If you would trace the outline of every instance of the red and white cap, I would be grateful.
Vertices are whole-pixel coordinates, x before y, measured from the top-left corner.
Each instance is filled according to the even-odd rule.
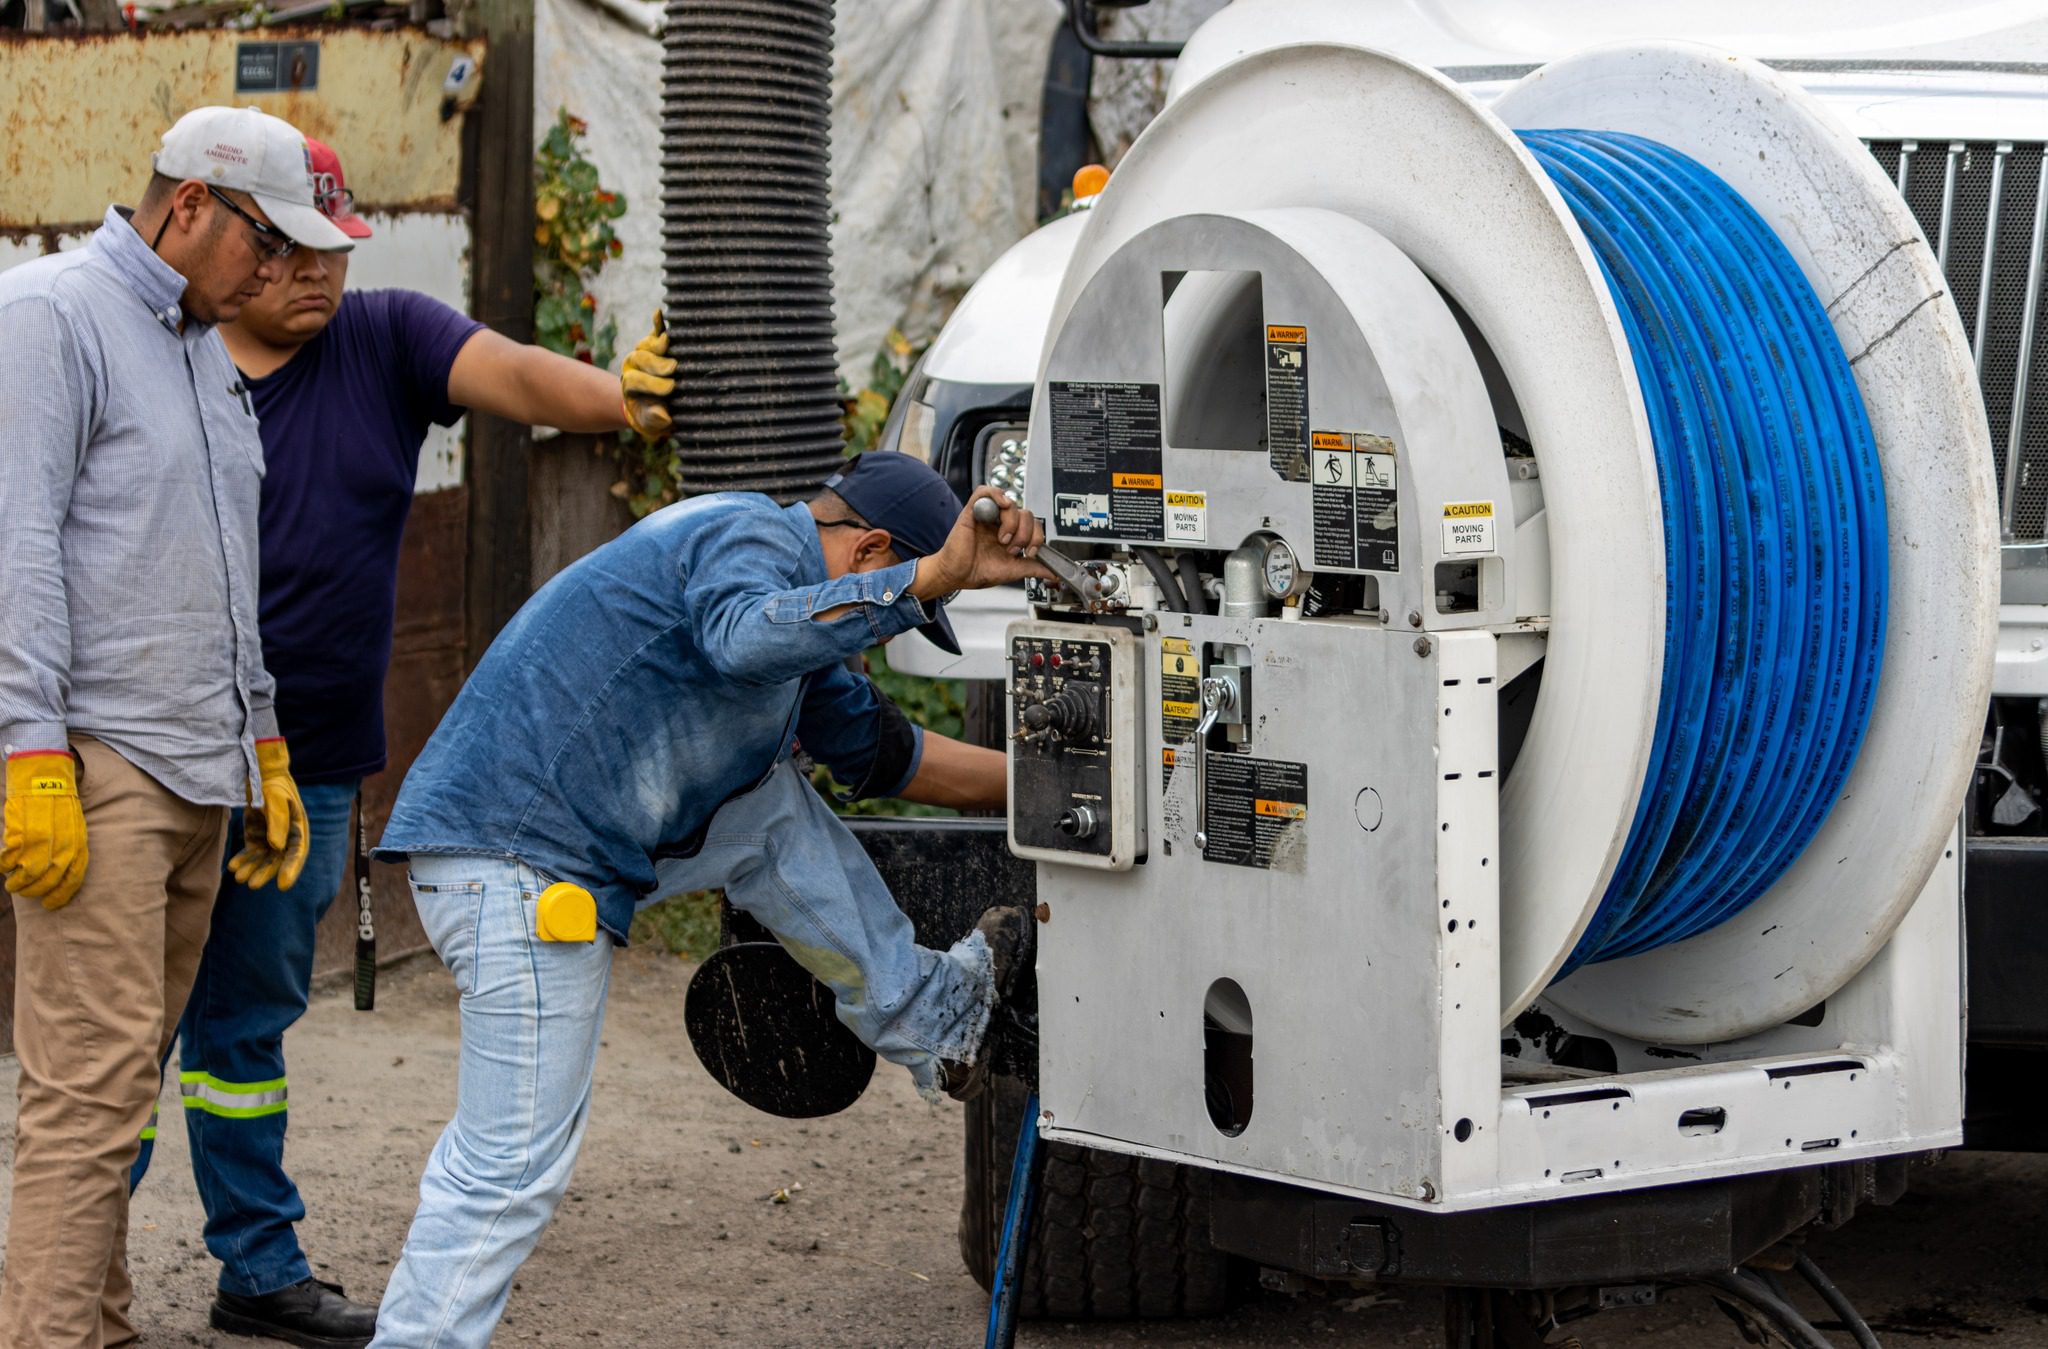
[[[177,180],[197,180],[221,189],[236,189],[250,194],[277,228],[300,245],[322,251],[344,251],[353,247],[350,236],[317,207],[315,200],[314,174],[305,137],[287,122],[254,108],[202,107],[185,114],[162,136],[162,148],[153,156],[154,171]]]
[[[336,225],[341,231],[352,239],[366,239],[372,236],[372,229],[354,210],[352,193],[348,190],[340,161],[335,151],[323,142],[309,136],[306,140],[314,183],[315,203]]]

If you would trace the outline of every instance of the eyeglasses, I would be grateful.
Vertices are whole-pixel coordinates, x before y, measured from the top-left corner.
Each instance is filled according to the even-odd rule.
[[[313,174],[314,191],[316,206],[332,219],[344,219],[354,215],[352,190],[339,186],[334,174],[325,172]]]
[[[288,258],[297,247],[297,242],[274,226],[257,220],[241,208],[221,191],[211,185],[207,185],[207,191],[250,227],[259,238],[252,246],[260,257],[277,260]]]

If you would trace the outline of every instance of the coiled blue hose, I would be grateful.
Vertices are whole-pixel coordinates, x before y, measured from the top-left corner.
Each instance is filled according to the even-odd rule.
[[[1725,182],[1688,157],[1640,136],[1553,129],[1520,133],[1589,238],[1621,315],[1652,426],[1665,528],[1667,603],[1662,686],[1650,765],[1624,852],[1594,918],[1559,976],[1588,963],[1649,951],[1723,923],[1765,893],[1812,840],[1840,792],[1866,733],[1880,670],[1887,604],[1887,531],[1882,476],[1859,389],[1822,304],[1777,236]]]

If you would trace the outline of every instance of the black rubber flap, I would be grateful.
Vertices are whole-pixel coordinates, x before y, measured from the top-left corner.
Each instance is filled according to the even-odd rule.
[[[723,947],[704,961],[685,994],[685,1026],[694,1050],[710,1075],[736,1097],[761,1111],[787,1118],[812,1118],[842,1112],[861,1097],[873,1073],[877,1055],[837,1019],[835,997],[777,943],[755,942]]]

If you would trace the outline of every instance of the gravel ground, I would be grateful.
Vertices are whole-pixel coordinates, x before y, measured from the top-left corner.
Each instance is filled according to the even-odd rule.
[[[841,1116],[805,1123],[764,1117],[725,1095],[700,1069],[679,1028],[689,965],[635,950],[616,967],[590,1135],[570,1197],[520,1278],[496,1343],[528,1345],[965,1346],[980,1343],[986,1298],[961,1269],[954,1238],[961,1186],[958,1106],[921,1104],[902,1073],[883,1067],[863,1101]],[[452,985],[431,959],[386,972],[376,1014],[355,1014],[343,990],[321,995],[290,1041],[294,1104],[289,1158],[310,1210],[301,1235],[318,1271],[365,1297],[381,1288],[403,1240],[422,1160],[452,1108],[457,1037]],[[1932,1170],[1902,1205],[1864,1212],[1847,1228],[1814,1241],[1811,1251],[1878,1325],[1888,1345],[1982,1344],[1997,1349],[2048,1349],[2048,1157],[1959,1153]],[[1123,1326],[1028,1325],[1022,1345],[1437,1345],[1441,1303],[1429,1290],[1265,1295],[1221,1321]],[[134,1200],[130,1249],[144,1347],[247,1345],[205,1327],[216,1268],[206,1253],[172,1089],[154,1173]],[[1647,1311],[1609,1314],[1574,1328],[1585,1349],[1739,1346],[1737,1333],[1703,1298],[1682,1293]],[[0,1124],[0,1159],[12,1161],[12,1120]],[[0,1090],[12,1090],[13,1061],[0,1059]]]

